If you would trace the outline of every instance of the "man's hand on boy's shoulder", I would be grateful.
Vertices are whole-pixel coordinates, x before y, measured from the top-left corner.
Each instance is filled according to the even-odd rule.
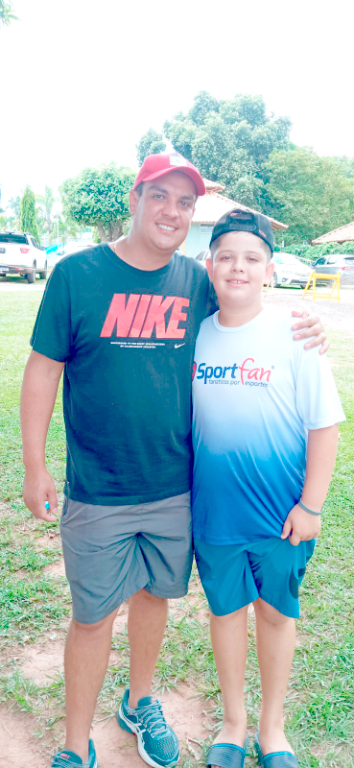
[[[298,546],[301,541],[306,541],[318,538],[321,528],[321,517],[313,515],[303,510],[297,503],[290,512],[285,521],[281,537],[283,539],[289,538],[290,543],[294,546]]]
[[[302,318],[292,326],[292,330],[297,331],[294,336],[294,340],[299,340],[309,338],[311,338],[311,341],[305,344],[305,349],[310,349],[321,344],[319,354],[323,354],[328,351],[329,345],[323,325],[318,315],[310,314],[305,311],[302,312],[295,310],[291,313],[293,317]]]

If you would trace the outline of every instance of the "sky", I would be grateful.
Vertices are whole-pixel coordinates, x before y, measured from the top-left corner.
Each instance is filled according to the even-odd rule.
[[[262,94],[269,114],[289,116],[292,122],[291,140],[301,146],[309,146],[322,155],[354,156],[353,42],[354,4],[351,0],[297,0],[247,0],[178,0],[172,3],[167,0],[99,0],[13,0],[14,11],[20,20],[0,30],[0,181],[2,188],[2,207],[29,184],[36,193],[43,195],[45,184],[56,189],[65,179],[76,175],[84,168],[110,162],[137,168],[136,144],[149,127],[162,130],[163,123],[179,111],[187,111],[199,90],[207,90],[217,98],[229,99],[238,93]]]

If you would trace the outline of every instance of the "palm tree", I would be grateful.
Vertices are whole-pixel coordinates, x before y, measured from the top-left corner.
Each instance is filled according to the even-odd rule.
[[[0,27],[2,25],[6,26],[10,24],[13,20],[17,20],[18,17],[15,16],[12,11],[12,2],[9,0],[0,0]]]

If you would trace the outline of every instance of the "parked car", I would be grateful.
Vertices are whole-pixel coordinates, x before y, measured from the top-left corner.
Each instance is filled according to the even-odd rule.
[[[6,276],[9,274],[25,275],[29,283],[34,283],[38,272],[39,276],[45,279],[47,274],[47,266],[46,251],[42,249],[34,237],[29,233],[0,232],[0,276]]]
[[[299,285],[303,288],[305,287],[312,270],[297,257],[293,254],[282,252],[275,252],[273,259],[275,265],[272,280],[273,287],[292,285]]]
[[[337,274],[339,270],[341,273],[341,284],[354,285],[354,254],[350,255],[338,254],[333,253],[326,256],[318,258],[312,262],[312,269],[319,273],[328,274]]]

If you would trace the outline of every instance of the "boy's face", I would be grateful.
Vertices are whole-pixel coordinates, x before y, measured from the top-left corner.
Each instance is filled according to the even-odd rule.
[[[206,263],[210,279],[213,283],[220,305],[226,305],[230,308],[235,307],[249,306],[253,303],[261,300],[263,285],[269,283],[274,270],[273,262],[267,262],[267,255],[261,239],[250,232],[230,232],[220,237],[213,259],[207,259]]]

